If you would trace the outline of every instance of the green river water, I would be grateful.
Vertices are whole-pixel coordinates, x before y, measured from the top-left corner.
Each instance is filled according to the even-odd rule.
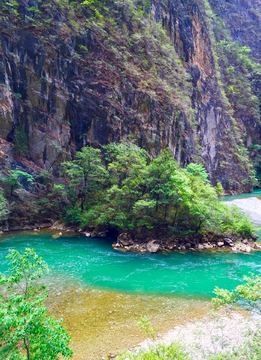
[[[145,338],[136,329],[135,324],[141,315],[149,316],[153,324],[157,324],[160,332],[166,331],[176,324],[205,315],[211,307],[210,301],[215,286],[231,289],[240,283],[244,274],[251,272],[261,274],[261,252],[253,252],[249,254],[238,254],[223,251],[207,252],[179,252],[152,254],[123,253],[116,251],[111,247],[113,239],[98,239],[65,233],[56,239],[52,237],[53,232],[48,231],[12,233],[0,237],[0,272],[6,272],[8,267],[6,256],[11,247],[23,252],[25,247],[33,248],[49,265],[50,273],[42,280],[49,285],[50,297],[47,302],[51,312],[56,316],[64,318],[64,324],[73,338],[74,359],[100,359],[112,352],[116,352],[125,347],[131,347]],[[255,196],[261,196],[261,189],[252,194],[246,194],[233,197],[226,197],[226,200],[244,199]]]

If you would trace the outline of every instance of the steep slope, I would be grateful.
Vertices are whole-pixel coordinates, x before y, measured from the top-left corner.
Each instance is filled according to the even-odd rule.
[[[97,146],[129,136],[136,136],[137,144],[148,150],[153,158],[164,148],[169,146],[179,162],[185,165],[192,161],[203,162],[209,172],[213,185],[220,181],[227,190],[236,192],[252,190],[253,182],[252,169],[245,146],[251,145],[259,127],[259,80],[257,75],[253,89],[249,68],[243,71],[240,61],[232,66],[245,81],[239,91],[248,90],[244,99],[248,111],[239,108],[237,102],[227,89],[229,82],[226,70],[230,62],[230,57],[226,62],[222,57],[227,51],[219,44],[225,38],[218,29],[215,33],[215,25],[223,16],[229,24],[222,23],[223,29],[230,28],[237,11],[227,5],[216,17],[212,9],[217,12],[222,2],[197,0],[146,1],[134,4],[131,0],[103,1],[87,0],[83,2],[62,0],[41,2],[20,0],[1,3],[0,36],[0,135],[3,140],[12,143],[13,158],[27,165],[29,161],[46,170],[51,169],[55,175],[59,175],[59,164],[66,159],[73,157],[76,151],[88,143]],[[258,44],[255,40],[246,43],[253,48],[253,55],[258,55]],[[257,14],[251,26],[258,30],[259,23]],[[225,41],[234,41],[229,33]],[[252,65],[256,63],[245,53]],[[242,46],[238,43],[238,52],[242,51]],[[237,39],[245,39],[242,33]],[[17,166],[14,160],[13,167]]]

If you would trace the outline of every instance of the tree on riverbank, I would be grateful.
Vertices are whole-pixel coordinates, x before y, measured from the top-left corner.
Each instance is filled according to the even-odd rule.
[[[0,273],[0,285],[6,286],[6,291],[0,297],[0,358],[8,360],[43,360],[41,359],[55,360],[63,358],[67,359],[72,357],[72,351],[69,346],[71,339],[67,332],[61,325],[62,319],[57,320],[52,316],[47,315],[48,310],[44,305],[44,301],[48,296],[46,287],[36,283],[35,280],[43,275],[48,269],[47,264],[31,249],[26,249],[24,254],[20,255],[18,251],[10,250],[8,257],[12,266],[11,273],[8,277]]]
[[[69,223],[78,224],[84,228],[91,227],[99,230],[111,228],[123,231],[136,233],[146,229],[152,229],[163,227],[174,233],[208,231],[225,234],[241,234],[246,236],[253,232],[253,228],[248,219],[238,208],[225,205],[219,199],[221,190],[219,183],[216,188],[210,185],[206,171],[201,164],[190,164],[184,169],[179,166],[169,149],[164,150],[157,158],[150,160],[147,152],[129,141],[125,140],[118,144],[112,143],[99,149],[88,147],[83,148],[76,156],[75,160],[64,163],[65,174],[67,178],[67,183],[59,186],[67,197],[67,205],[64,216]]]
[[[252,274],[251,276],[244,276],[244,284],[238,285],[234,290],[230,291],[226,289],[221,289],[217,287],[215,288],[214,293],[218,296],[212,300],[217,308],[218,307],[224,305],[240,305],[249,310],[261,315],[261,276]]]

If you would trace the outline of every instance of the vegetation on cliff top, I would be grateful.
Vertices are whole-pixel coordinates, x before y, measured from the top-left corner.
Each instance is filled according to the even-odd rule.
[[[56,211],[64,211],[64,218],[69,223],[78,225],[84,228],[92,228],[100,231],[104,229],[114,229],[136,233],[145,229],[166,228],[172,233],[180,233],[206,231],[224,234],[239,234],[248,235],[253,232],[253,228],[248,219],[238,208],[225,205],[219,199],[222,189],[220,184],[215,188],[209,182],[207,173],[201,164],[189,164],[185,169],[180,167],[168,149],[164,150],[159,157],[150,160],[147,152],[127,140],[118,144],[112,143],[100,149],[86,147],[77,153],[75,160],[64,162],[63,166],[67,179],[67,183],[54,185],[50,198]]]

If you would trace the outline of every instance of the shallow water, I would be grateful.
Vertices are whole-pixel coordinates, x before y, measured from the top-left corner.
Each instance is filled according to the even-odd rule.
[[[179,252],[152,254],[124,253],[112,250],[112,239],[95,239],[77,235],[65,235],[53,239],[53,232],[43,231],[38,233],[32,232],[12,233],[0,237],[0,272],[7,272],[8,266],[5,257],[11,247],[23,252],[25,247],[33,248],[49,264],[50,272],[43,280],[48,285],[50,293],[47,303],[51,313],[58,317],[64,318],[64,324],[73,339],[74,359],[100,359],[111,353],[116,353],[125,347],[129,348],[143,340],[147,336],[141,334],[135,324],[143,314],[150,318],[153,326],[157,326],[160,333],[165,332],[173,326],[205,315],[211,308],[210,300],[215,286],[231,289],[241,282],[243,276],[249,272],[261,274],[261,251],[248,254],[236,254],[220,250],[215,252]],[[261,194],[260,190],[252,194],[240,195],[236,197],[226,197],[226,201],[240,200],[246,205],[249,198]]]
[[[140,333],[136,325],[141,316],[147,315],[151,320],[153,326],[158,328],[159,332],[163,333],[175,325],[203,316],[212,308],[209,301],[211,289],[208,295],[200,288],[200,281],[196,279],[197,285],[192,283],[192,279],[189,275],[193,268],[199,273],[204,272],[212,255],[205,263],[200,253],[192,254],[190,260],[186,261],[188,254],[144,255],[129,253],[122,253],[114,251],[111,246],[112,240],[93,239],[80,236],[62,236],[56,239],[52,237],[53,233],[47,231],[38,233],[23,232],[9,234],[0,238],[0,272],[7,272],[8,263],[5,257],[11,247],[23,252],[25,247],[33,248],[48,264],[51,272],[41,280],[48,285],[50,295],[46,303],[50,311],[58,318],[63,317],[64,325],[73,339],[74,359],[100,359],[111,353],[117,353],[124,348],[130,348],[144,340],[147,336]],[[192,296],[188,286],[192,286],[196,295]],[[197,256],[198,261],[193,260],[193,255]],[[188,275],[183,279],[183,273]]]

